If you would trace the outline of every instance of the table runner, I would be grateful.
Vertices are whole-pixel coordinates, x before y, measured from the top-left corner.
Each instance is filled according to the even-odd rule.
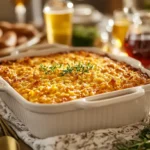
[[[115,149],[113,145],[119,139],[129,140],[137,137],[139,132],[143,129],[145,124],[149,124],[150,117],[149,116],[143,121],[130,125],[119,128],[107,129],[103,129],[77,134],[71,134],[53,137],[48,138],[44,139],[40,139],[33,136],[22,122],[17,119],[17,118],[3,102],[0,98],[0,115],[2,115],[4,119],[6,119],[17,134],[23,141],[35,150],[111,150]]]

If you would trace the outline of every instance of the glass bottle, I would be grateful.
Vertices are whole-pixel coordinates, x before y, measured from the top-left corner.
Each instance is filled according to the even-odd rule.
[[[123,9],[121,10],[115,10],[113,16],[114,24],[112,30],[112,36],[113,40],[112,41],[113,45],[117,48],[121,48],[123,51],[124,42],[126,34],[130,25],[131,19],[132,21],[132,16],[136,10],[136,1],[134,0],[123,0]]]
[[[136,1],[137,0],[123,0],[123,10],[125,14],[129,16],[134,14],[136,10],[136,4],[137,6]]]
[[[133,22],[128,31],[125,41],[125,49],[129,56],[130,56],[142,62],[142,63],[145,67],[150,68],[150,30],[149,29],[150,25],[150,12],[148,11],[142,11],[135,13],[133,17]]]
[[[43,12],[44,12],[44,16],[46,25],[47,34],[48,42],[51,44],[56,43],[68,45],[71,45],[72,35],[72,26],[73,8],[73,4],[71,1],[65,0],[49,0],[45,5]]]

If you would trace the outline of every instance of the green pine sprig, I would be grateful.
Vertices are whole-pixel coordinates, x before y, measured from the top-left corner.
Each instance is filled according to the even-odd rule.
[[[139,137],[137,140],[133,140],[122,142],[120,142],[120,141],[115,144],[115,148],[118,150],[150,150],[150,126],[146,127],[140,132]]]

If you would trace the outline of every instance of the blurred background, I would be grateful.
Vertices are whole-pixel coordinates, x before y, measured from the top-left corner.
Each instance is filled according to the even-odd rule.
[[[145,67],[150,68],[150,0],[73,0],[70,3],[69,0],[0,0],[0,50],[0,56],[8,55],[16,51],[20,52],[23,48],[19,47],[15,50],[15,46],[24,46],[24,50],[25,49],[36,44],[58,44],[77,46],[92,46],[97,47],[104,51],[111,53],[114,53],[118,55],[128,55],[132,57],[141,61]],[[65,13],[59,13],[63,10],[61,9],[65,10]],[[19,24],[19,22],[23,22],[26,24]],[[58,13],[55,13],[59,10],[62,10]]]
[[[101,12],[105,14],[112,14],[114,10],[119,9],[121,9],[123,7],[123,3],[122,0],[72,0],[74,4],[83,3],[88,3],[92,5]],[[15,22],[15,17],[14,8],[10,2],[10,0],[0,0],[0,11],[1,9],[0,17],[0,21],[5,20],[13,22]],[[147,3],[150,3],[150,0],[136,0],[136,2],[137,8],[141,9],[149,7]],[[27,20],[30,21],[32,20],[32,1],[29,1],[28,5],[27,6]],[[43,7],[46,0],[40,0],[41,2]]]

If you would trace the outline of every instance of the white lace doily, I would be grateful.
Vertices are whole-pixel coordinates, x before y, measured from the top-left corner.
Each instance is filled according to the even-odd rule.
[[[9,122],[11,126],[20,138],[27,144],[35,150],[110,150],[114,149],[113,144],[116,140],[116,138],[123,138],[127,140],[129,140],[137,136],[140,130],[144,128],[144,122],[141,122],[131,125],[120,128],[112,129],[99,130],[93,131],[86,133],[76,134],[72,134],[47,138],[45,139],[40,139],[33,137],[23,123],[19,121],[16,117],[0,99],[0,115]],[[148,118],[144,121],[149,124],[149,118]]]

